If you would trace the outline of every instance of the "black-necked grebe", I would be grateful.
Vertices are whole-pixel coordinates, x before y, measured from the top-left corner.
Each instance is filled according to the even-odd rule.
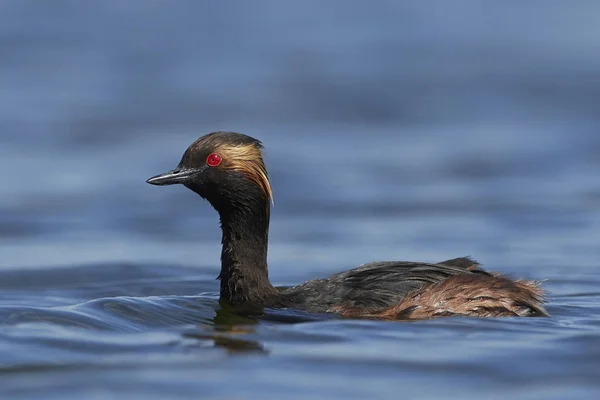
[[[445,316],[466,316],[487,317],[510,316],[548,316],[542,304],[544,292],[535,281],[514,280],[483,270],[477,262],[467,257],[454,259],[435,264],[417,262],[387,261],[374,262],[322,279],[312,280],[290,288],[276,289],[268,279],[267,256],[271,193],[267,172],[262,158],[260,141],[246,135],[230,132],[215,132],[201,137],[189,146],[176,169],[148,179],[148,183],[156,185],[182,184],[210,202],[219,214],[222,228],[222,244],[220,280],[220,297],[235,305],[251,305],[270,308],[293,308],[315,313],[335,313],[345,317],[413,320]]]

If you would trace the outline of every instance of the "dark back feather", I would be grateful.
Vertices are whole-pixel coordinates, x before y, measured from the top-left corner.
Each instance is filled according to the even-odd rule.
[[[350,309],[355,308],[370,312],[374,312],[396,305],[410,293],[420,289],[429,284],[442,281],[452,276],[464,274],[490,274],[479,268],[479,264],[468,258],[459,258],[435,264],[395,261],[384,261],[368,263],[351,270],[340,273],[324,279],[309,281],[303,284],[291,288],[283,292],[289,299],[291,306],[296,306],[311,312],[332,312],[334,308],[342,304],[344,308]]]

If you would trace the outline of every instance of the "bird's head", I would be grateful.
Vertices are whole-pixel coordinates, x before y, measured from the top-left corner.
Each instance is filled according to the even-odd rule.
[[[209,201],[218,212],[232,212],[237,208],[242,210],[262,203],[268,209],[272,194],[267,172],[261,152],[262,146],[260,141],[244,134],[229,132],[214,132],[199,138],[188,147],[178,165],[175,169],[148,179],[147,182],[154,185],[163,185],[182,184]]]

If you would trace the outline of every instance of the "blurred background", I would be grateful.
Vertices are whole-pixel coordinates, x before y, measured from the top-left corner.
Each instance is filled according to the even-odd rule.
[[[552,296],[549,310],[557,317],[540,325],[512,328],[492,322],[447,322],[424,326],[433,339],[443,330],[458,352],[431,354],[431,342],[408,360],[401,357],[414,347],[414,325],[328,322],[275,328],[282,334],[273,340],[272,325],[259,325],[256,340],[284,359],[243,359],[261,376],[232,375],[253,394],[308,397],[383,398],[396,393],[399,373],[412,377],[402,388],[413,395],[448,396],[448,387],[463,397],[461,381],[482,372],[477,390],[527,394],[528,398],[584,398],[597,388],[598,376],[588,368],[599,355],[598,258],[600,239],[600,31],[598,2],[530,1],[418,1],[239,1],[215,2],[147,0],[65,1],[7,0],[0,2],[0,267],[3,296],[0,364],[12,377],[4,393],[63,398],[87,395],[112,396],[119,390],[132,396],[222,394],[220,383],[242,361],[229,359],[221,374],[211,365],[210,383],[197,377],[207,372],[195,363],[188,382],[183,374],[143,394],[155,375],[170,376],[164,364],[121,385],[111,366],[93,379],[54,371],[53,365],[96,365],[99,356],[130,354],[137,368],[149,352],[172,356],[171,342],[181,345],[179,332],[163,342],[154,325],[173,328],[171,316],[182,312],[172,301],[150,305],[142,296],[197,296],[204,308],[190,312],[179,322],[213,326],[221,237],[216,213],[196,195],[182,187],[156,188],[145,183],[146,178],[175,167],[186,147],[199,136],[219,129],[242,132],[263,140],[275,198],[270,234],[270,278],[282,286],[320,277],[376,259],[436,261],[471,254],[490,269],[517,276],[546,280]],[[504,355],[516,343],[536,344],[527,366],[512,365]],[[479,343],[480,354],[464,341],[464,330],[488,329],[489,341]],[[584,335],[550,361],[544,353],[562,346],[567,326]],[[339,327],[349,323],[341,347],[327,348],[326,336]],[[30,366],[53,371],[47,382],[27,372]],[[366,345],[360,338],[372,328],[385,333]],[[126,347],[143,339],[123,334],[143,331],[148,348]],[[295,359],[321,344],[317,359]],[[330,364],[331,377],[309,363],[317,361]],[[350,353],[364,368],[346,366]],[[110,306],[80,304],[110,298]],[[455,356],[465,375],[444,375],[456,369]],[[377,363],[389,354],[392,345],[398,358]],[[538,380],[551,386],[517,386]],[[423,386],[433,375],[439,384]]]

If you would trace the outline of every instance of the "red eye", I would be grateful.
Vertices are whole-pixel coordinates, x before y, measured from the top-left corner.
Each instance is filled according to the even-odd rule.
[[[218,166],[222,161],[222,157],[219,154],[215,153],[211,153],[207,158],[207,160],[206,161],[209,166],[214,167]]]

